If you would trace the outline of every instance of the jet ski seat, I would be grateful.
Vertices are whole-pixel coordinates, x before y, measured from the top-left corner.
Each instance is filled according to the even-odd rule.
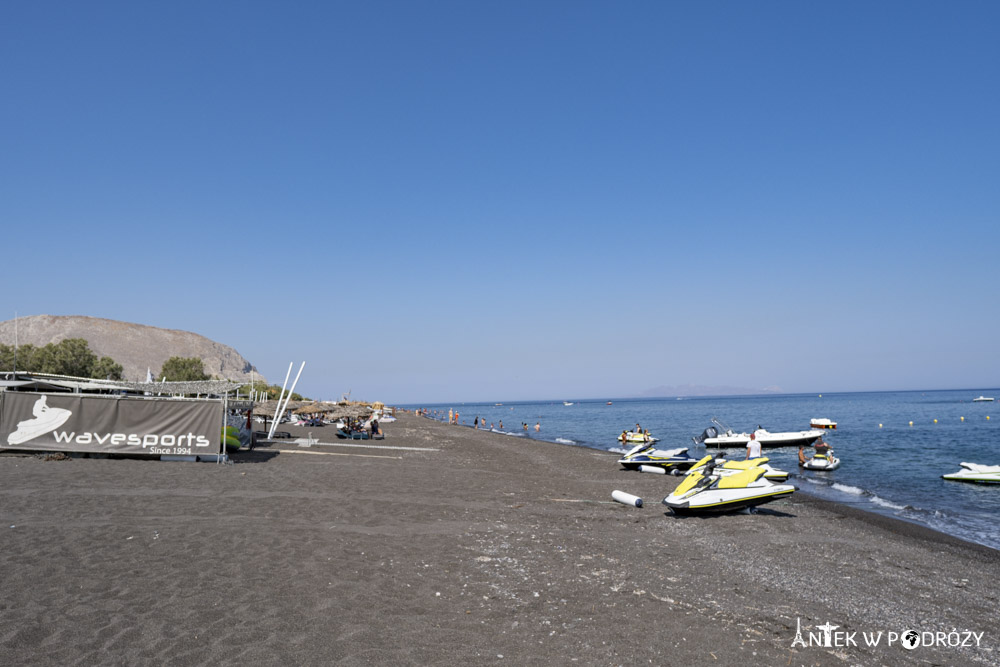
[[[717,488],[723,489],[730,488],[743,488],[760,478],[766,471],[762,468],[754,467],[735,474],[720,478],[718,482]]]

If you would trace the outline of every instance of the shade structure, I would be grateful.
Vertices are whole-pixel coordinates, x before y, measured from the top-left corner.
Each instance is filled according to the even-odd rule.
[[[327,413],[336,411],[339,406],[333,403],[322,403],[313,402],[302,405],[293,411],[296,414],[306,414]]]

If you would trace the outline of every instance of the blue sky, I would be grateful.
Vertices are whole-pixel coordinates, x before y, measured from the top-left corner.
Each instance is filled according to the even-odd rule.
[[[996,354],[1000,173],[1000,6],[990,2],[335,2],[5,3],[0,7],[0,206],[8,278],[0,298],[0,320],[30,314],[82,314],[193,331],[233,346],[278,383],[291,361],[308,361],[299,389],[319,399],[341,395],[401,402],[629,396],[658,385],[727,385],[799,392],[996,386],[1000,381],[1000,355]]]

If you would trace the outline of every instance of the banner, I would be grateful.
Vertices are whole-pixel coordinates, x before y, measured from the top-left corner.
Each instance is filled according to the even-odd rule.
[[[184,401],[163,399],[88,396],[77,394],[45,394],[3,391],[0,412],[0,449],[8,449],[153,455],[183,455],[216,454],[220,451],[222,423],[222,406],[219,400]]]

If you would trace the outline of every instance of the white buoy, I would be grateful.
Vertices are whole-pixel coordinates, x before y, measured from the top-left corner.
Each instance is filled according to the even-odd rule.
[[[640,472],[647,473],[652,473],[665,474],[667,469],[658,466],[640,465],[639,468]]]
[[[616,501],[628,505],[642,508],[643,502],[641,498],[624,492],[619,490],[614,490],[611,497]]]

